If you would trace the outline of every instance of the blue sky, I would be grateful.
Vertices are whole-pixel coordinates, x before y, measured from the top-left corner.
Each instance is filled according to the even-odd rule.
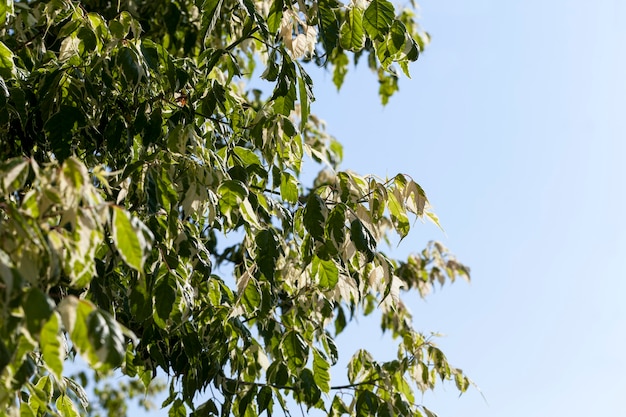
[[[383,109],[377,101],[375,76],[364,68],[350,74],[340,94],[335,92],[329,75],[316,78],[318,103],[312,109],[328,122],[329,129],[345,146],[344,168],[385,176],[401,172],[409,174],[424,187],[447,233],[420,223],[393,253],[397,258],[421,249],[429,239],[442,240],[472,271],[472,282],[443,287],[425,301],[410,293],[407,298],[419,330],[445,333],[439,342],[453,364],[464,369],[480,388],[487,401],[475,390],[459,397],[452,385],[423,396],[423,402],[442,417],[477,416],[481,417],[622,415],[626,365],[626,273],[623,263],[626,259],[626,199],[624,195],[626,143],[626,62],[624,56],[626,3],[615,0],[575,1],[421,0],[421,23],[434,39],[412,69],[412,80],[401,79],[400,93]],[[370,329],[378,322],[362,319],[359,326],[338,339],[346,350],[357,349],[356,340],[382,357],[396,350]]]

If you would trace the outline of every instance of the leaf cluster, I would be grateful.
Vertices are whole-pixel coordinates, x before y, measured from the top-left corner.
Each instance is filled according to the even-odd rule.
[[[400,291],[417,289],[423,297],[435,283],[469,274],[439,243],[404,261],[390,259],[380,248],[392,231],[404,239],[411,227],[411,217],[436,219],[420,186],[403,173],[386,180],[339,170],[343,149],[309,110],[315,94],[306,65],[328,66],[339,89],[352,56],[356,62],[363,56],[379,76],[383,104],[397,88],[396,65],[405,73],[427,41],[409,11],[398,11],[386,0],[345,4],[329,0],[289,2],[241,0],[118,1],[84,0],[18,1],[0,0],[0,135],[5,139],[0,146],[0,408],[5,415],[77,415],[89,412],[84,381],[66,376],[66,362],[78,355],[101,376],[116,370],[149,388],[159,374],[169,375],[170,395],[164,403],[172,415],[270,416],[279,409],[288,414],[288,398],[306,407],[322,409],[330,415],[432,415],[415,400],[414,390],[433,389],[437,379],[454,380],[462,393],[470,383],[460,370],[451,367],[432,341],[415,330]],[[348,385],[332,385],[331,370],[340,355],[334,339],[357,314],[382,311],[381,328],[399,340],[397,360],[377,363],[366,350],[356,353],[347,370]],[[301,184],[302,161],[308,157],[325,166],[310,188]],[[260,63],[263,77],[271,86],[267,94],[244,83]],[[117,401],[105,402],[104,408],[122,410]]]

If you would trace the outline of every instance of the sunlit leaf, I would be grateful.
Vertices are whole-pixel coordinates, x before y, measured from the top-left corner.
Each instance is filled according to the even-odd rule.
[[[319,285],[323,288],[332,289],[337,285],[339,272],[336,264],[331,260],[324,260],[319,258],[315,256],[312,263],[312,269],[313,275],[317,277],[319,281]]]
[[[5,79],[9,79],[14,76],[15,70],[15,65],[13,61],[14,57],[13,53],[4,43],[0,42],[0,77],[3,77]]]
[[[340,44],[343,49],[354,51],[360,51],[364,46],[366,38],[363,23],[363,10],[357,7],[348,10],[344,21],[340,29]]]
[[[60,395],[56,402],[56,407],[57,409],[63,417],[80,417],[80,415],[69,396],[65,395]]]
[[[315,382],[321,391],[327,393],[330,389],[330,365],[326,359],[315,349],[313,351],[314,354],[313,359],[313,374]]]
[[[142,271],[145,258],[143,242],[139,235],[140,231],[139,228],[133,225],[130,214],[119,206],[112,206],[112,237],[120,255],[127,265],[138,271]]]
[[[42,328],[40,336],[40,345],[44,362],[45,362],[46,367],[52,371],[57,380],[61,380],[63,371],[63,362],[65,359],[65,347],[61,344],[62,333],[61,335],[60,319],[58,313],[54,312],[49,318]]]
[[[388,0],[372,0],[371,2],[365,11],[363,21],[363,26],[371,38],[375,39],[382,40],[384,35],[389,31],[394,18],[395,13],[393,5]]]

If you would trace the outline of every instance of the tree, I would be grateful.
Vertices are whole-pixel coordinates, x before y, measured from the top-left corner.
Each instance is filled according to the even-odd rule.
[[[0,4],[0,377],[0,413],[11,416],[74,415],[85,412],[84,379],[67,377],[65,364],[78,354],[101,376],[115,369],[147,387],[158,374],[170,375],[170,396],[163,405],[175,416],[288,414],[289,403],[326,411],[330,415],[433,415],[415,400],[415,391],[433,389],[437,378],[454,381],[462,393],[470,383],[462,371],[451,366],[430,338],[416,331],[399,291],[427,293],[434,284],[469,273],[439,242],[404,260],[393,260],[380,249],[391,233],[406,237],[413,216],[435,219],[422,188],[407,174],[384,179],[338,170],[343,150],[309,109],[315,93],[306,67],[326,67],[339,89],[351,62],[362,59],[378,76],[383,104],[397,90],[398,68],[406,74],[429,38],[418,28],[411,10],[398,10],[387,0],[359,0],[346,4],[333,0],[239,0],[138,0],[134,1],[2,0]],[[397,359],[377,362],[365,349],[355,353],[346,371],[332,368],[340,355],[334,339],[356,315],[381,313],[381,328],[397,340]],[[301,164],[307,156],[322,165],[319,176],[308,187],[301,183]],[[260,72],[267,91],[245,83]],[[197,394],[208,391],[200,405]]]

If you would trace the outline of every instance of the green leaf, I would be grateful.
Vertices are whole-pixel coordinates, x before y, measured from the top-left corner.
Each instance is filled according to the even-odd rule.
[[[245,168],[254,165],[261,166],[261,162],[259,156],[255,154],[252,150],[240,146],[236,146],[233,150],[235,154],[239,157]]]
[[[297,370],[303,367],[306,363],[308,359],[308,347],[297,331],[288,331],[284,337],[281,344],[284,356],[288,361],[292,370]]]
[[[84,116],[80,110],[74,107],[66,105],[62,105],[59,111],[47,120],[44,125],[44,130],[47,134],[50,140],[51,149],[58,160],[63,161],[70,156],[72,148],[72,139],[73,131],[76,125],[82,125],[84,121]]]
[[[252,401],[256,394],[256,387],[253,385],[249,387],[248,386],[246,394],[240,399],[238,406],[239,416],[247,416],[246,412],[250,407],[249,407]]]
[[[105,372],[121,365],[125,357],[126,349],[124,341],[124,330],[109,313],[97,309],[91,302],[77,298],[73,296],[64,297],[57,309],[61,315],[64,327],[68,332],[74,346],[88,364],[95,369]]]
[[[154,291],[154,303],[153,301],[155,315],[153,316],[156,324],[161,328],[166,328],[168,319],[169,319],[172,313],[176,299],[176,282],[174,276],[168,273],[165,273],[158,282]]]
[[[333,61],[334,68],[333,69],[333,82],[338,91],[343,84],[345,77],[347,73],[347,68],[349,63],[349,59],[345,53],[341,52]]]
[[[14,54],[4,43],[0,42],[0,76],[6,80],[13,78],[15,74]]]
[[[308,197],[303,216],[303,222],[306,229],[311,235],[315,239],[319,241],[324,241],[324,226],[327,208],[323,200],[315,193],[311,193]]]
[[[424,212],[426,206],[427,200],[424,190],[416,183],[410,179],[405,188],[404,193],[406,201],[406,208],[409,212],[413,213],[418,216],[422,216]]]
[[[313,374],[315,382],[321,391],[327,393],[330,391],[330,365],[317,349],[313,349],[314,354],[313,359]]]
[[[344,204],[337,204],[329,213],[326,223],[325,230],[326,240],[332,242],[336,249],[340,249],[345,240],[346,232],[346,218],[345,213],[346,209]]]
[[[337,46],[339,38],[339,28],[337,16],[335,14],[334,10],[337,6],[336,2],[332,0],[320,0],[318,3],[318,17],[320,36],[322,43],[323,44],[327,54],[330,55],[335,47]]]
[[[301,69],[302,75],[301,77],[298,77],[298,84],[300,104],[300,131],[303,132],[307,129],[306,128],[310,114],[310,104],[313,99],[310,81],[310,79],[306,73]]]
[[[236,180],[227,180],[222,183],[218,188],[218,193],[220,196],[220,206],[224,205],[230,208],[235,208],[239,206],[242,202],[248,195],[248,191],[244,184],[240,181]]]
[[[378,409],[379,405],[379,400],[377,396],[373,393],[369,391],[359,391],[356,404],[356,417],[369,417],[375,415]]]
[[[143,74],[143,69],[138,61],[138,57],[136,52],[127,47],[122,47],[118,53],[117,58],[118,65],[120,65],[123,71],[124,76],[126,80],[131,87],[136,85],[140,80]]]
[[[332,416],[340,416],[344,414],[346,414],[350,415],[350,410],[348,407],[341,398],[337,395],[334,396],[331,406],[332,413],[333,412]]]
[[[27,293],[23,305],[26,318],[26,327],[31,336],[35,337],[39,336],[42,328],[52,314],[53,308],[51,301],[40,289],[32,287]]]
[[[280,190],[281,196],[284,200],[293,204],[297,203],[299,194],[298,189],[298,181],[294,176],[287,172],[283,172],[281,175],[281,181]]]
[[[140,236],[141,232],[140,228],[134,225],[130,213],[118,206],[111,206],[113,211],[112,218],[112,235],[113,241],[118,250],[121,257],[127,265],[139,272],[143,271],[143,265],[145,261],[146,255],[143,251],[146,249],[144,241]],[[134,221],[139,222],[136,218]]]
[[[20,417],[37,417],[37,416],[31,407],[27,402],[23,401],[20,404]]]
[[[62,380],[63,366],[63,362],[65,359],[65,350],[61,342],[60,322],[58,313],[54,312],[43,327],[40,334],[40,346],[44,362],[47,368],[51,371],[58,381]]]
[[[0,172],[2,184],[5,193],[11,193],[24,187],[29,171],[29,164],[26,159],[20,157],[7,160],[0,164]]]
[[[388,199],[387,202],[391,217],[392,223],[395,229],[403,239],[409,233],[410,225],[406,211],[401,201],[399,201],[395,193],[390,191],[387,195]]]
[[[336,286],[338,281],[339,273],[338,269],[335,263],[331,260],[323,260],[314,255],[312,263],[312,271],[313,275],[317,278],[321,287],[327,289],[332,289]]]
[[[321,397],[321,392],[316,384],[314,376],[311,370],[305,367],[301,372],[299,376],[300,382],[302,389],[301,393],[304,398],[304,403],[308,405],[309,407],[317,404]]]
[[[54,388],[52,380],[50,375],[45,375],[39,379],[35,387],[33,394],[29,400],[29,403],[34,406],[37,406],[38,409],[43,409],[47,408],[51,401],[54,393]]]
[[[372,0],[364,13],[363,26],[372,39],[382,40],[389,30],[396,14],[393,6],[388,0]]]
[[[274,0],[271,4],[267,20],[268,30],[272,33],[276,33],[280,26],[281,21],[283,14],[283,10],[284,4],[283,0]]]
[[[268,279],[273,280],[277,260],[281,253],[281,247],[279,243],[278,237],[272,229],[267,229],[259,232],[255,238],[255,242],[257,247],[257,264],[261,273]]]
[[[288,84],[288,87],[286,87],[284,94],[278,94],[274,100],[273,108],[276,113],[281,114],[285,116],[290,116],[291,112],[295,109],[296,96],[297,98],[296,88],[294,83],[290,81],[282,81],[282,80],[278,83],[284,82]]]
[[[177,398],[174,402],[170,408],[168,412],[168,417],[186,417],[187,415],[187,411],[183,401],[181,399]]]
[[[160,63],[159,54],[159,50],[157,45],[152,41],[148,39],[144,39],[141,43],[140,48],[141,52],[146,63],[151,70],[155,71],[159,71],[159,61]]]
[[[357,7],[355,7],[346,11],[346,17],[340,29],[340,44],[343,49],[349,50],[355,52],[359,51],[364,47],[366,38],[365,35],[363,23],[363,10]]]
[[[87,319],[87,330],[90,342],[99,360],[104,366],[105,369],[112,369],[121,365],[125,358],[126,346],[122,329],[115,319],[108,312],[101,310],[94,310],[89,315]]]
[[[6,22],[8,17],[13,15],[14,13],[14,7],[13,0],[4,0],[0,1],[0,29],[4,26]]]
[[[60,414],[64,417],[80,417],[80,415],[76,409],[72,401],[69,396],[63,394],[58,397],[56,403],[56,407]]]
[[[388,104],[389,99],[394,93],[398,91],[398,77],[392,74],[385,73],[381,67],[379,70],[379,96],[381,97],[381,101],[383,105]]]
[[[370,231],[365,227],[361,220],[357,218],[351,222],[351,239],[354,243],[357,250],[365,255],[368,262],[372,262],[375,258],[376,242]]]
[[[271,407],[272,400],[273,396],[272,389],[268,386],[263,386],[260,390],[256,398],[257,402],[258,413],[259,415],[264,411]],[[272,413],[268,413],[269,416]]]
[[[250,280],[243,291],[243,295],[242,300],[247,308],[248,312],[253,312],[257,310],[261,305],[261,294],[257,284],[255,280]]]
[[[387,48],[390,54],[393,56],[404,51],[407,40],[407,35],[406,28],[402,22],[398,20],[394,20],[390,28],[388,36],[387,44]]]

